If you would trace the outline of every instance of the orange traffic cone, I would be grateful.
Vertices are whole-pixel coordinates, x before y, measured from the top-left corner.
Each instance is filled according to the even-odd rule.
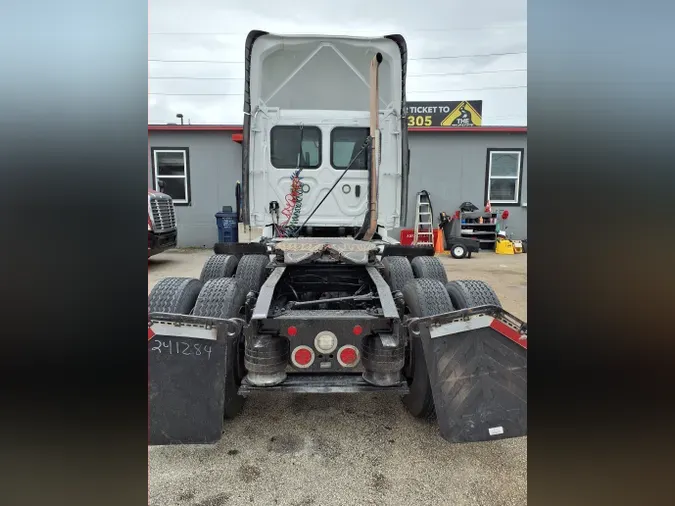
[[[438,232],[434,241],[434,250],[435,254],[443,254],[445,250],[444,249],[444,232],[442,229],[438,229]]]

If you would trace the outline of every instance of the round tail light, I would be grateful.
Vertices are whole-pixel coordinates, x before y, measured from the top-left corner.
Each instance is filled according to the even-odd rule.
[[[355,367],[358,363],[360,358],[360,354],[358,349],[351,345],[344,345],[338,352],[337,357],[338,361],[342,367]]]
[[[314,341],[315,348],[321,353],[325,354],[329,354],[333,352],[337,347],[338,342],[337,337],[333,332],[327,331],[323,331],[318,333]]]
[[[307,346],[301,345],[294,349],[291,355],[291,360],[294,366],[298,368],[307,368],[311,366],[314,361],[315,356],[314,352],[311,348]]]

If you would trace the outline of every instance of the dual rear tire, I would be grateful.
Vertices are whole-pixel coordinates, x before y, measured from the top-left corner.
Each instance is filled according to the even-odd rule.
[[[241,317],[247,294],[252,291],[257,293],[265,280],[268,257],[264,255],[246,255],[232,268],[233,260],[213,257],[232,257],[228,255],[215,255],[205,264],[201,277],[206,281],[188,278],[165,278],[156,284],[149,296],[149,311],[221,318]],[[496,295],[489,285],[481,281],[471,280],[448,281],[446,271],[436,257],[416,257],[411,263],[404,257],[384,257],[383,262],[383,276],[393,291],[402,291],[408,317],[423,317],[488,304],[501,305]],[[413,416],[430,420],[435,418],[434,401],[422,344],[419,338],[411,338],[404,371],[410,392],[402,398],[403,404]],[[243,405],[245,399],[237,394],[244,374],[242,339],[227,340],[230,347],[227,354],[224,418],[231,418],[237,415]],[[234,272],[234,277],[215,275]]]
[[[416,279],[406,285],[403,293],[409,318],[431,316],[457,310],[486,305],[496,305],[501,307],[501,303],[490,286],[483,281],[473,280],[461,280],[448,282],[444,286],[438,279]],[[409,385],[409,393],[402,399],[406,408],[413,416],[430,420],[434,420],[436,416],[431,385],[422,343],[419,338],[411,336],[409,347],[408,361],[403,371]]]
[[[397,291],[403,291],[404,287],[411,281],[415,279],[434,279],[439,281],[444,284],[448,281],[445,269],[437,257],[425,256],[416,257],[410,262],[406,257],[400,256],[390,256],[382,259],[383,271],[383,277],[390,287],[392,292]]]
[[[205,264],[199,279],[173,277],[161,279],[154,287],[149,296],[149,313],[159,312],[217,318],[245,318],[244,307],[247,295],[251,291],[258,292],[266,277],[266,267],[269,262],[267,255],[246,255],[239,261],[233,255],[213,255]],[[243,336],[238,336],[233,339],[226,339],[227,345],[225,375],[225,395],[224,418],[232,418],[238,414],[243,406],[244,398],[237,393],[245,372],[243,361]]]
[[[484,305],[496,305],[501,307],[501,303],[492,288],[486,282],[475,280],[458,280],[448,282],[446,271],[437,257],[416,257],[410,263],[406,257],[386,257],[382,260],[383,268],[383,276],[393,291],[402,291],[405,303],[407,318],[431,316],[448,312]],[[409,393],[402,398],[403,404],[413,416],[433,421],[436,417],[431,384],[421,339],[411,336],[408,345],[406,360],[403,372],[409,387]]]
[[[205,283],[214,279],[235,277],[247,292],[252,291],[258,292],[266,277],[266,267],[269,262],[268,255],[245,255],[239,260],[235,255],[219,254],[214,254],[205,262],[200,275],[200,282]]]

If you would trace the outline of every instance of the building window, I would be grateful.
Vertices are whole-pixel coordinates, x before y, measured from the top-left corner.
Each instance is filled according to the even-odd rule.
[[[190,204],[188,157],[190,156],[187,148],[152,148],[153,160],[153,178],[154,188],[172,197],[175,204]]]
[[[271,129],[271,162],[274,167],[281,169],[293,169],[300,167],[307,169],[317,169],[321,164],[321,131],[318,127],[310,126],[276,126]]]
[[[520,194],[522,175],[522,163],[524,150],[520,149],[488,149],[487,156],[486,199],[492,204],[518,204],[520,198]]]
[[[331,164],[335,169],[342,170],[347,169],[351,161],[361,149],[365,140],[371,131],[366,127],[336,127],[331,132]],[[368,149],[364,149],[349,170],[367,170],[367,165]]]

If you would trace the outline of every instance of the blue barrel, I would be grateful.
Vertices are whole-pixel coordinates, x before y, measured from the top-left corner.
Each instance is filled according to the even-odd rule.
[[[238,242],[238,234],[237,211],[222,211],[215,214],[218,230],[218,242],[223,243],[234,243]]]

